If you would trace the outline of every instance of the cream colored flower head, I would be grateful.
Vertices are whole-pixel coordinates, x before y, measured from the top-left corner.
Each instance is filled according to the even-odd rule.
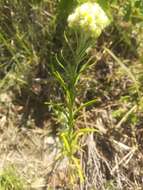
[[[85,32],[90,36],[94,38],[96,38],[100,35],[102,31],[110,22],[106,14],[100,6],[99,4],[90,2],[86,2],[88,3],[84,3],[77,7],[72,14],[69,15],[68,20],[68,26],[72,28],[79,29],[84,32]]]

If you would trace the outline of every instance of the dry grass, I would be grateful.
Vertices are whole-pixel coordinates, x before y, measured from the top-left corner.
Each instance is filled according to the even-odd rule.
[[[1,38],[1,68],[0,73],[1,81],[5,89],[12,89],[12,91],[0,92],[0,169],[14,165],[20,176],[26,180],[27,190],[125,190],[143,190],[143,184],[143,101],[143,88],[142,81],[143,77],[142,66],[143,59],[142,52],[143,39],[142,34],[142,26],[139,21],[135,26],[134,13],[134,6],[130,13],[131,20],[124,20],[124,11],[126,11],[127,4],[133,0],[119,2],[116,6],[111,6],[114,16],[113,25],[99,38],[96,48],[90,53],[96,57],[97,63],[90,69],[82,75],[78,89],[77,105],[95,98],[97,98],[95,105],[82,110],[79,116],[75,128],[93,128],[98,129],[98,133],[86,135],[80,140],[83,150],[76,155],[81,159],[83,169],[85,176],[85,182],[81,185],[78,180],[76,184],[70,184],[68,173],[68,164],[67,160],[55,162],[55,159],[59,152],[59,141],[57,136],[58,122],[52,118],[51,110],[45,103],[53,100],[62,101],[63,99],[61,90],[56,82],[51,80],[51,73],[49,72],[50,56],[53,52],[60,50],[61,46],[62,38],[58,39],[61,31],[57,26],[57,31],[53,32],[56,27],[54,24],[55,21],[57,0],[39,1],[35,4],[30,1],[20,1],[19,7],[16,1],[2,1],[0,8],[3,13],[0,20],[2,29],[5,39]],[[8,74],[18,55],[18,74],[15,69],[11,75]],[[24,79],[28,85],[24,89],[23,84],[18,83],[19,79]],[[10,68],[4,69],[3,64],[7,66],[10,62]],[[17,29],[13,34],[13,27]],[[3,83],[3,78],[8,80]],[[109,48],[110,52],[104,49]],[[33,66],[29,68],[29,63]],[[20,97],[15,97],[17,93]]]
[[[134,144],[134,140],[130,137],[119,132],[120,130],[116,131],[116,128],[112,128],[114,122],[109,118],[111,118],[110,114],[107,110],[101,109],[93,109],[91,113],[86,114],[86,121],[84,118],[84,125],[89,126],[95,127],[99,129],[99,135],[90,134],[86,139],[85,148],[85,152],[80,156],[83,161],[83,166],[86,176],[86,181],[84,185],[81,189],[104,189],[102,190],[111,189],[115,190],[122,189],[129,189],[136,190],[134,189],[142,190],[143,161],[143,155],[139,148]],[[112,129],[112,135],[109,133]],[[90,123],[86,122],[90,120]]]
[[[59,150],[58,148],[59,144],[58,139],[52,136],[50,132],[50,123],[47,123],[47,127],[42,129],[38,128],[17,128],[18,121],[21,116],[14,111],[14,105],[11,101],[10,96],[4,95],[8,102],[1,106],[1,118],[0,120],[1,124],[0,129],[1,133],[0,138],[0,169],[10,165],[14,165],[19,173],[26,181],[27,185],[27,189],[43,190],[52,187],[52,189],[78,189],[82,190],[85,189],[89,190],[93,189],[114,190],[122,189],[129,190],[142,190],[143,162],[142,163],[143,158],[142,149],[138,147],[133,138],[116,129],[114,120],[112,119],[110,107],[97,109],[94,108],[89,111],[83,110],[77,122],[77,127],[93,127],[98,129],[99,133],[88,135],[82,139],[83,149],[84,150],[80,155],[85,175],[85,183],[71,187],[66,173],[68,164],[67,164],[66,160],[60,163],[60,165],[54,163],[55,158]],[[140,136],[142,131],[140,130]]]
[[[0,131],[1,131],[0,140],[0,167],[1,169],[9,165],[14,165],[19,173],[26,180],[27,184],[27,189],[35,189],[39,190],[49,186],[50,182],[47,181],[47,178],[53,168],[53,164],[58,148],[55,146],[58,144],[57,139],[51,136],[48,128],[42,129],[36,129],[17,128],[18,117],[17,113],[13,113],[13,106],[12,102],[7,109],[4,105],[2,109],[1,115],[0,122],[1,122]],[[6,112],[9,112],[7,117]],[[51,174],[54,175],[54,172]],[[57,186],[57,181],[56,184]]]

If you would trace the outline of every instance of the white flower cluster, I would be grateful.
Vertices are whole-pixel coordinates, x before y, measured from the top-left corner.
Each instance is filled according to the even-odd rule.
[[[77,7],[74,12],[70,15],[69,14],[68,21],[68,26],[72,28],[76,28],[81,30],[89,35],[94,38],[96,38],[100,35],[102,31],[110,22],[106,14],[100,6],[99,4],[90,2],[86,2],[88,3],[84,3]]]

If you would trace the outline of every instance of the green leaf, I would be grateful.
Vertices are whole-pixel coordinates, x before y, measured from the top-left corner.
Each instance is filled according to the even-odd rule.
[[[64,90],[68,89],[67,88],[67,86],[63,78],[59,72],[57,71],[55,71],[54,74],[58,81],[60,83]]]
[[[91,100],[87,102],[86,102],[80,106],[80,107],[75,110],[74,114],[76,115],[80,110],[84,108],[92,105],[97,102],[97,99],[92,99],[94,100]]]
[[[85,182],[84,181],[84,178],[82,169],[80,164],[80,160],[76,158],[73,156],[72,155],[72,159],[77,169],[77,173],[78,172],[81,183]]]
[[[68,141],[67,136],[67,135],[64,131],[63,133],[61,133],[60,137],[61,137],[63,144],[64,151],[65,149],[67,152],[67,154],[71,152],[71,148]]]

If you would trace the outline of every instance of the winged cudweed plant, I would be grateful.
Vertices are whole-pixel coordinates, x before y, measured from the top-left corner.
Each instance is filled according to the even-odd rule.
[[[64,97],[64,102],[61,104],[53,104],[53,107],[58,118],[63,127],[60,133],[60,137],[62,145],[62,149],[61,153],[58,157],[67,157],[69,161],[70,169],[70,177],[72,177],[72,181],[74,178],[78,176],[82,182],[84,178],[83,176],[81,167],[80,162],[76,155],[77,151],[81,149],[79,142],[79,138],[86,133],[92,132],[97,130],[91,128],[77,129],[75,127],[75,123],[78,113],[82,108],[92,104],[97,100],[92,100],[85,103],[79,106],[76,105],[77,89],[77,85],[81,75],[85,70],[89,68],[93,59],[93,57],[88,58],[87,52],[89,48],[91,48],[95,43],[97,39],[100,35],[104,28],[109,25],[110,22],[107,16],[98,3],[87,2],[80,5],[74,10],[72,14],[69,15],[67,19],[68,25],[67,31],[70,31],[70,34],[75,34],[76,44],[76,48],[72,46],[72,39],[65,34],[65,41],[67,45],[69,51],[69,55],[67,57],[61,50],[61,56],[56,56],[56,60],[57,64],[53,71],[54,75],[58,81],[62,89]],[[60,69],[56,68],[60,67]]]

